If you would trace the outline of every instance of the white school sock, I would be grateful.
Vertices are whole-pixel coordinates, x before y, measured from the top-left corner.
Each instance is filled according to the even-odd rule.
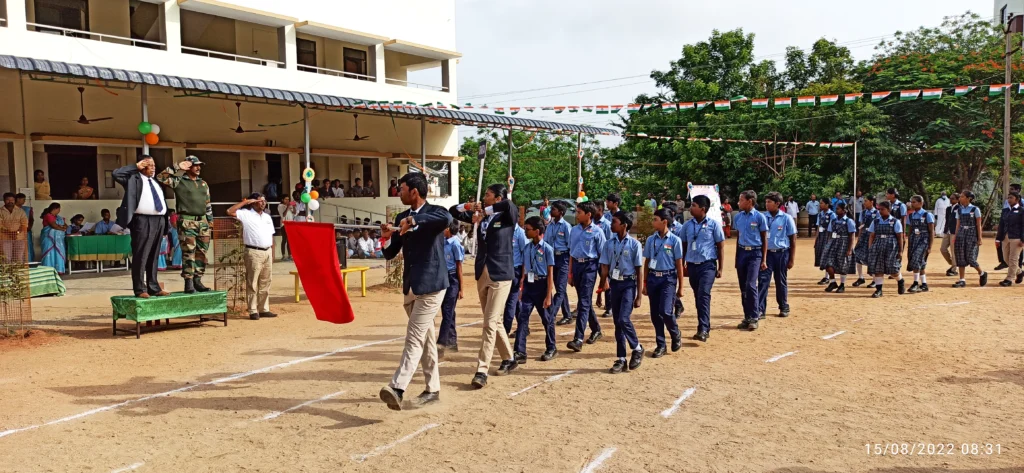
[[[913,273],[914,278],[914,282],[917,283],[919,282],[919,274],[915,272],[916,273]]]
[[[920,276],[922,285],[923,284],[927,284],[926,275],[922,273]]]
[[[863,265],[861,264],[856,264],[858,280],[859,279],[863,279]]]
[[[626,362],[626,357],[618,357],[618,360],[624,362]]]
[[[841,284],[845,284],[847,277],[847,275],[843,274],[844,275],[840,275],[840,281]]]
[[[882,285],[884,281],[884,277],[880,277],[876,276],[875,278],[874,276],[874,282],[876,286],[880,286]]]
[[[897,272],[898,277],[897,279],[898,281],[902,281],[904,279],[902,273],[903,272],[899,272],[898,274]]]
[[[959,282],[965,282],[965,279],[961,278],[960,280],[959,278]]]
[[[638,344],[634,349],[633,347],[633,351],[639,351],[643,349],[642,345],[638,343]]]

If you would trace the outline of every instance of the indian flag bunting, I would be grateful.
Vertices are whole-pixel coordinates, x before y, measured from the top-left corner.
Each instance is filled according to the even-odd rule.
[[[816,96],[803,96],[798,98],[798,106],[802,107],[815,106],[816,102]]]
[[[525,111],[533,113],[535,111],[535,107],[525,107]]]
[[[954,89],[954,96],[959,97],[966,95],[978,87],[974,86],[956,86]]]
[[[826,96],[820,96],[820,106],[832,106],[837,103],[839,99],[839,95],[830,95]]]
[[[713,138],[709,141],[716,142],[721,142],[724,140],[720,138]]]
[[[611,113],[619,113],[624,107],[623,105],[611,105]]]
[[[594,110],[594,106],[583,106],[582,109],[585,112],[593,112]]]
[[[731,102],[728,100],[725,100],[721,101],[716,101],[714,102],[715,110],[729,110],[731,107]]]
[[[936,89],[924,89],[923,91],[922,98],[925,100],[936,100],[941,98],[943,94],[943,89],[938,88]]]
[[[993,84],[989,86],[989,96],[996,96],[1002,94],[1004,90],[1008,90],[1011,86],[1011,84]]]
[[[784,108],[790,108],[792,105],[792,98],[778,98],[774,99],[773,105],[775,109]]]
[[[751,103],[752,108],[757,109],[764,109],[768,108],[768,98],[762,98],[760,99],[753,99]]]
[[[874,102],[878,102],[882,100],[883,100],[891,95],[891,91],[886,91],[882,92],[872,92],[871,95],[871,101]]]
[[[554,110],[554,107],[552,106],[542,106],[541,109],[543,111],[550,111]]]
[[[554,106],[553,108],[556,114],[560,114],[564,112],[566,108],[565,106]]]
[[[514,115],[518,114],[520,112],[521,108],[519,107],[510,107],[511,114]]]
[[[920,97],[921,93],[921,89],[915,89],[913,90],[902,90],[900,93],[900,101],[912,101],[916,100]]]
[[[822,147],[826,148],[830,148],[832,145],[832,143],[830,142],[821,142],[819,146]]]
[[[494,113],[499,115],[503,115],[505,114],[505,110],[504,107],[497,107],[494,109]]]
[[[580,108],[579,106],[568,106],[568,111],[571,113],[575,113],[579,112]]]
[[[465,103],[463,107],[462,108],[467,110],[471,110],[475,108],[474,107],[471,103]]]
[[[703,101],[699,102],[695,102],[695,109],[697,110],[701,110],[712,103],[712,101]]]
[[[609,112],[609,106],[605,105],[600,105],[596,107],[596,113],[599,114],[608,114]]]
[[[662,103],[661,105],[661,109],[664,110],[675,110],[676,108],[676,104],[672,103]]]
[[[630,104],[628,105],[627,106],[627,113],[632,114],[636,113],[640,111],[642,107],[642,105],[638,104]]]
[[[843,103],[846,104],[850,104],[855,103],[861,98],[863,94],[861,93],[858,93],[854,94],[844,94],[844,99]]]
[[[678,103],[677,105],[680,110],[691,110],[695,108],[695,103],[693,102],[688,102],[684,103]]]

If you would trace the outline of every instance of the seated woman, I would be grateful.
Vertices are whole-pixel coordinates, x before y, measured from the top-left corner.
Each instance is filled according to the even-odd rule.
[[[83,177],[80,182],[80,186],[73,194],[73,199],[78,200],[82,200],[97,199],[98,197],[95,192],[95,189],[90,186],[90,182],[88,177]]]
[[[78,235],[82,234],[82,230],[85,225],[85,220],[84,215],[80,214],[75,214],[71,219],[70,225],[67,227],[66,232],[67,235]]]
[[[41,233],[41,247],[42,251],[41,260],[42,265],[54,268],[56,272],[62,274],[66,273],[65,264],[66,258],[65,233],[68,228],[63,217],[59,216],[61,208],[59,203],[53,202],[44,210],[42,218],[43,227]]]

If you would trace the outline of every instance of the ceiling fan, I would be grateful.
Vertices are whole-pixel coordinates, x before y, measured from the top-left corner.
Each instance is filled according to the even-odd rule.
[[[346,140],[349,141],[364,141],[369,140],[370,136],[360,136],[358,132],[358,114],[353,114],[355,125],[355,134],[353,138]]]
[[[245,130],[241,125],[241,113],[240,111],[241,103],[236,101],[236,105],[238,117],[238,123],[237,128],[230,129],[238,134],[258,132],[263,132],[268,131],[263,129],[251,130]]]
[[[77,87],[80,94],[80,100],[81,114],[77,121],[79,124],[87,125],[93,122],[103,121],[112,119],[114,117],[106,117],[90,119],[87,118],[84,113],[84,87]]]

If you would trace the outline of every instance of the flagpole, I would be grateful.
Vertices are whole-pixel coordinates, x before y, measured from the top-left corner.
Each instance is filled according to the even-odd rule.
[[[578,178],[577,180],[578,186],[577,195],[583,191],[582,172],[582,158],[583,154],[582,149],[582,133],[578,133],[578,150],[577,154],[578,158],[577,174]]]
[[[476,203],[480,204],[481,200],[484,171],[486,159],[486,141],[485,144],[481,146],[481,150],[479,154],[479,162],[478,183],[476,193]],[[474,239],[477,240],[477,231],[479,223],[478,222],[474,222],[472,234]],[[478,252],[480,241],[476,241],[475,246]]]
[[[513,181],[513,168],[512,164],[513,154],[513,144],[512,131],[510,128],[507,139],[508,143],[508,181],[509,186],[508,193],[508,198],[511,202],[514,184]]]
[[[856,139],[853,144],[854,149],[853,160],[853,192],[852,199],[853,205],[855,210],[857,210],[857,201],[858,203],[857,191],[858,187],[857,182],[858,165],[857,144]],[[862,207],[859,211],[863,212]]]
[[[310,142],[309,121],[308,123],[309,116],[307,107],[303,107],[304,140],[304,146],[305,168],[310,169]],[[305,188],[306,194],[310,192],[311,181],[305,181]],[[308,202],[305,206],[307,221],[311,213],[311,211]]]

